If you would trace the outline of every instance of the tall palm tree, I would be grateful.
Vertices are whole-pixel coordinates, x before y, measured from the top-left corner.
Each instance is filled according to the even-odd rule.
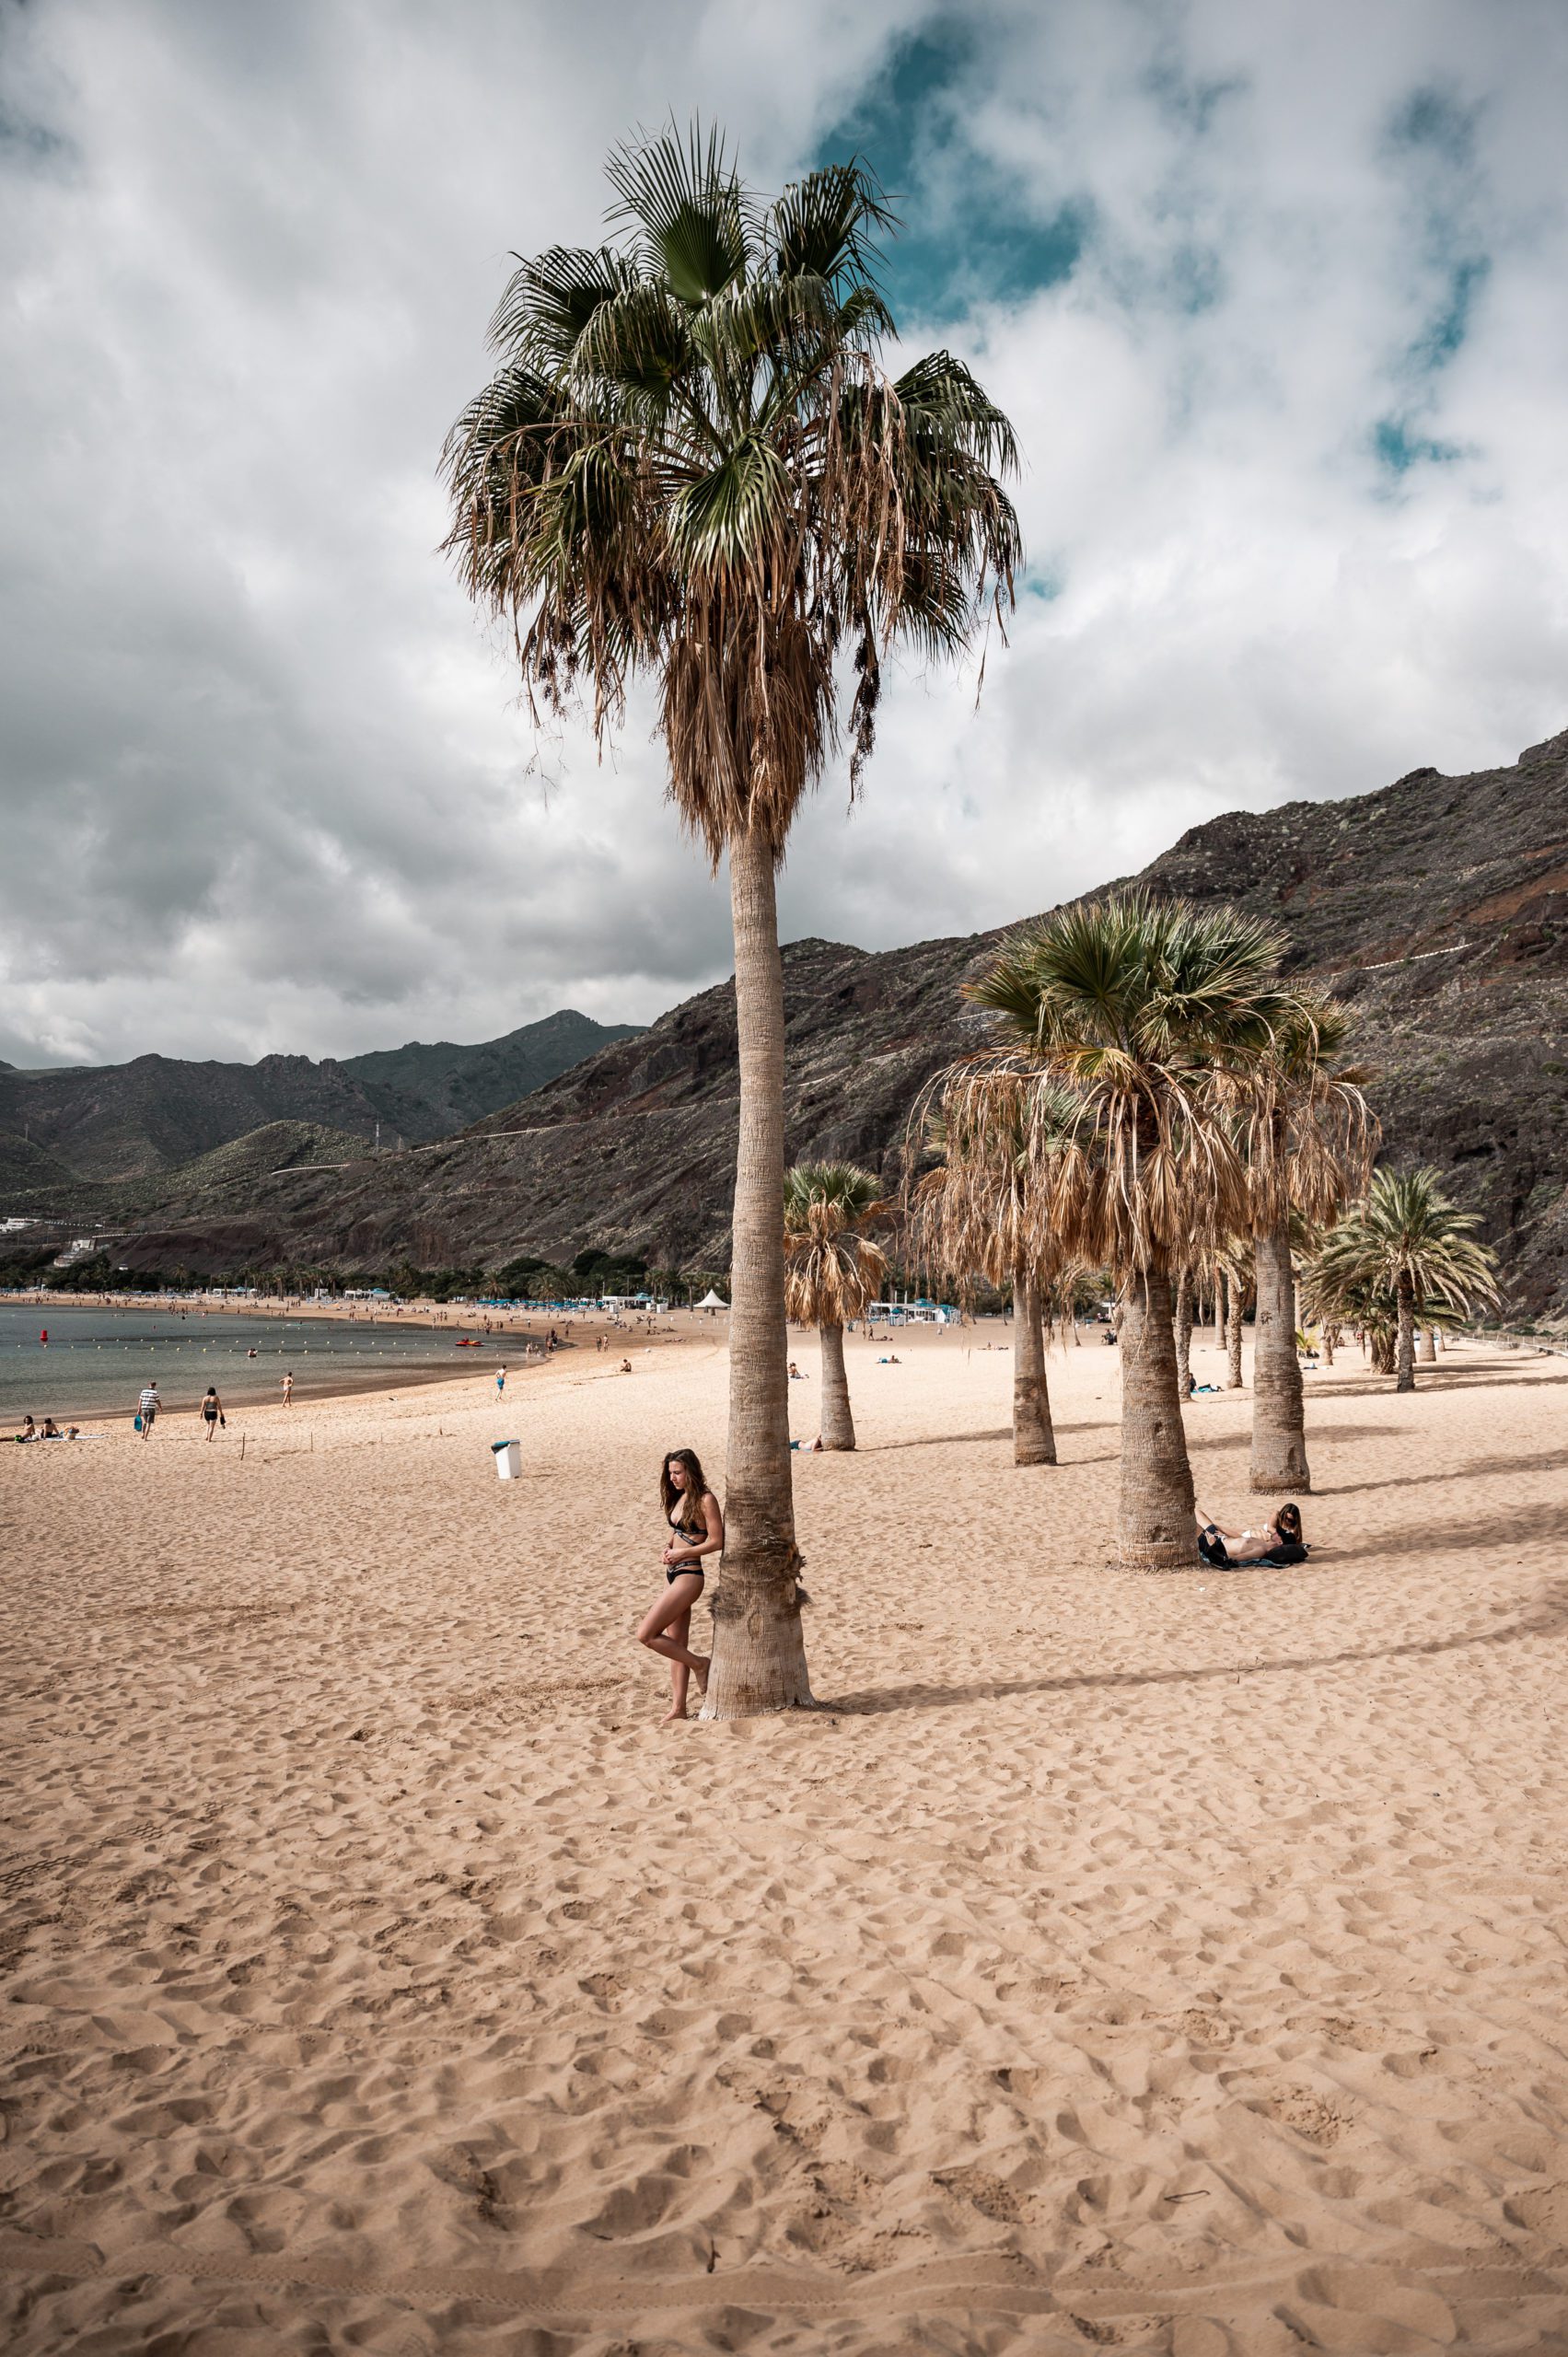
[[[1414,1335],[1418,1316],[1436,1324],[1469,1314],[1476,1304],[1499,1301],[1495,1253],[1474,1236],[1480,1215],[1458,1210],[1443,1191],[1440,1172],[1427,1165],[1402,1171],[1382,1168],[1374,1173],[1365,1198],[1330,1233],[1318,1254],[1312,1273],[1311,1299],[1320,1311],[1332,1302],[1351,1319],[1372,1326],[1392,1307],[1395,1334],[1394,1371],[1399,1392],[1415,1389]]]
[[[1191,1267],[1184,1262],[1178,1272],[1174,1313],[1174,1330],[1179,1393],[1184,1399],[1188,1396],[1193,1381],[1191,1362],[1191,1344],[1194,1324],[1194,1278]]]
[[[1250,1488],[1255,1492],[1310,1491],[1303,1385],[1296,1344],[1297,1323],[1291,1229],[1292,1214],[1316,1222],[1330,1217],[1365,1184],[1376,1132],[1361,1088],[1366,1074],[1342,1061],[1351,1022],[1344,1009],[1315,988],[1300,987],[1280,993],[1271,1052],[1238,1087],[1249,1181],[1256,1282]]]
[[[1248,1213],[1247,1175],[1224,1092],[1268,1054],[1282,938],[1264,924],[1227,909],[1205,911],[1133,892],[1062,910],[1009,940],[965,994],[996,1017],[993,1069],[1008,1078],[1033,1072],[1081,1101],[1072,1144],[1063,1147],[1053,1107],[1044,1139],[1052,1223],[1065,1245],[1091,1265],[1110,1267],[1121,1288],[1122,1434],[1119,1540],[1123,1562],[1144,1570],[1175,1569],[1193,1562],[1192,1484],[1182,1424],[1172,1325],[1172,1272],[1199,1255],[1214,1252]],[[988,1085],[984,1058],[974,1060],[974,1086]]]
[[[843,1331],[846,1322],[863,1317],[887,1278],[887,1256],[865,1230],[888,1212],[876,1178],[848,1162],[797,1165],[785,1174],[784,1202],[786,1306],[789,1317],[818,1326],[821,1355],[820,1440],[824,1451],[854,1451],[855,1438],[844,1360]]]
[[[1250,1237],[1232,1237],[1225,1241],[1215,1255],[1216,1281],[1224,1291],[1224,1338],[1226,1355],[1226,1389],[1244,1388],[1243,1364],[1244,1318],[1252,1286],[1254,1258]]]
[[[611,154],[611,238],[589,250],[556,247],[519,264],[491,323],[497,372],[456,423],[443,457],[454,514],[448,544],[479,606],[508,621],[532,706],[587,702],[602,744],[621,719],[634,678],[655,683],[672,800],[715,867],[728,854],[741,1098],[734,1212],[726,1543],[714,1604],[715,1648],[704,1713],[726,1718],[808,1702],[788,1450],[782,1201],[784,1021],[774,882],[797,807],[847,735],[852,795],[870,751],[884,658],[896,641],[936,660],[964,650],[988,610],[1003,614],[1021,552],[1016,517],[999,479],[1016,466],[1013,430],[964,366],[939,351],[889,379],[878,354],[894,326],[874,279],[875,241],[892,221],[868,173],[854,161],[812,173],[767,203],[743,185],[719,137],[666,134]],[[856,684],[842,718],[838,683],[847,666]]]
[[[1038,1083],[1017,1075],[990,1075],[985,1088],[974,1089],[966,1072],[939,1086],[939,1110],[928,1124],[928,1135],[942,1159],[921,1181],[914,1194],[923,1257],[954,1278],[961,1291],[978,1278],[998,1289],[1011,1285],[1014,1311],[1013,1369],[1013,1436],[1016,1465],[1055,1465],[1057,1457],[1046,1367],[1045,1304],[1075,1272],[1044,1207],[1041,1172],[1049,1168],[1048,1129],[1059,1145],[1072,1141],[1082,1109],[1067,1090],[1043,1091]]]

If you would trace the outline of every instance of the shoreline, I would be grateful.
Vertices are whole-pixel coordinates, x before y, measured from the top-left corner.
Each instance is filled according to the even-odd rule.
[[[602,1353],[579,1336],[561,1342],[553,1354],[505,1348],[505,1337],[489,1338],[504,1345],[484,1356],[465,1353],[447,1365],[394,1361],[381,1367],[331,1368],[318,1376],[306,1359],[296,1360],[294,1398],[285,1410],[281,1395],[281,1376],[271,1375],[261,1384],[230,1376],[217,1385],[229,1421],[240,1413],[273,1411],[292,1416],[296,1409],[370,1400],[378,1393],[401,1396],[426,1390],[438,1394],[468,1382],[480,1389],[465,1403],[471,1408],[485,1401],[499,1411],[515,1396],[513,1387],[531,1377],[533,1388],[550,1369],[569,1368],[576,1380],[616,1373],[621,1358],[684,1352],[692,1343],[726,1344],[727,1335],[659,1333],[631,1338],[622,1329]],[[136,1412],[134,1399],[111,1407],[49,1410],[59,1423],[77,1423],[85,1432],[131,1425]],[[165,1397],[158,1411],[160,1426],[198,1417],[200,1388],[188,1397]],[[496,1399],[493,1377],[499,1364],[506,1366],[508,1391]],[[0,1446],[16,1435],[0,1433]]]

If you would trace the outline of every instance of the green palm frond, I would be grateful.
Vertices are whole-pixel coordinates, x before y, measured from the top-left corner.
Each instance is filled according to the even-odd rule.
[[[700,124],[694,123],[684,145],[673,130],[618,145],[607,163],[607,175],[621,199],[608,217],[634,226],[639,232],[638,258],[645,273],[664,279],[678,300],[696,306],[720,294],[749,271],[756,209],[745,192],[718,130],[712,128],[704,144]]]
[[[631,263],[610,249],[583,250],[556,247],[533,259],[520,259],[492,319],[488,340],[493,349],[529,364],[548,377],[558,377],[570,366],[583,334],[602,305],[624,297],[638,283]]]
[[[869,168],[857,158],[818,169],[788,186],[768,212],[764,234],[778,276],[820,280],[846,301],[880,306],[875,282],[876,238],[897,228],[897,218]],[[881,307],[875,320],[879,332],[892,333],[890,316]]]

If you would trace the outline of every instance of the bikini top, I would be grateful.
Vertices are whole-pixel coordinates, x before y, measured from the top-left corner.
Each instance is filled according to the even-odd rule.
[[[678,1514],[672,1514],[669,1518],[670,1527],[679,1536],[688,1539],[700,1542],[705,1539],[707,1536],[705,1516],[701,1523],[694,1524],[679,1519]]]

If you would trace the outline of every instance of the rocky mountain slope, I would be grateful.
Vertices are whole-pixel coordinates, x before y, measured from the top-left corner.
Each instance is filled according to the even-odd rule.
[[[1230,814],[1191,830],[1142,875],[1149,888],[1255,909],[1284,927],[1292,969],[1318,975],[1358,1011],[1361,1053],[1383,1074],[1375,1091],[1390,1157],[1436,1161],[1504,1251],[1517,1307],[1568,1312],[1568,731],[1502,770],[1458,779],[1419,770],[1382,791],[1339,803],[1294,803],[1263,814]],[[561,1260],[587,1244],[643,1253],[652,1266],[725,1266],[738,1086],[732,987],[726,983],[684,1003],[642,1035],[612,1044],[526,1098],[431,1146],[334,1168],[303,1167],[255,1179],[220,1209],[209,1195],[197,1220],[175,1192],[124,1256],[145,1264],[210,1265],[239,1248],[307,1266],[381,1269],[404,1257],[422,1266],[497,1264],[524,1252]],[[880,1168],[897,1155],[910,1108],[923,1081],[978,1036],[958,985],[1003,935],[992,933],[874,954],[815,940],[786,948],[788,1144],[792,1157],[848,1155]]]
[[[417,1101],[436,1125],[404,1130],[410,1142],[450,1133],[528,1095],[609,1044],[637,1036],[637,1026],[602,1024],[567,1008],[494,1041],[472,1046],[412,1043],[399,1050],[373,1051],[344,1060],[340,1068],[358,1081],[374,1101],[382,1096]]]
[[[111,1183],[168,1171],[280,1120],[323,1125],[370,1140],[380,1127],[388,1142],[437,1139],[524,1096],[605,1045],[633,1035],[633,1027],[602,1025],[565,1009],[494,1041],[469,1047],[417,1043],[341,1061],[272,1054],[252,1065],[142,1056],[123,1065],[25,1072],[0,1063],[0,1188],[26,1176],[31,1151],[50,1157],[61,1178]]]

